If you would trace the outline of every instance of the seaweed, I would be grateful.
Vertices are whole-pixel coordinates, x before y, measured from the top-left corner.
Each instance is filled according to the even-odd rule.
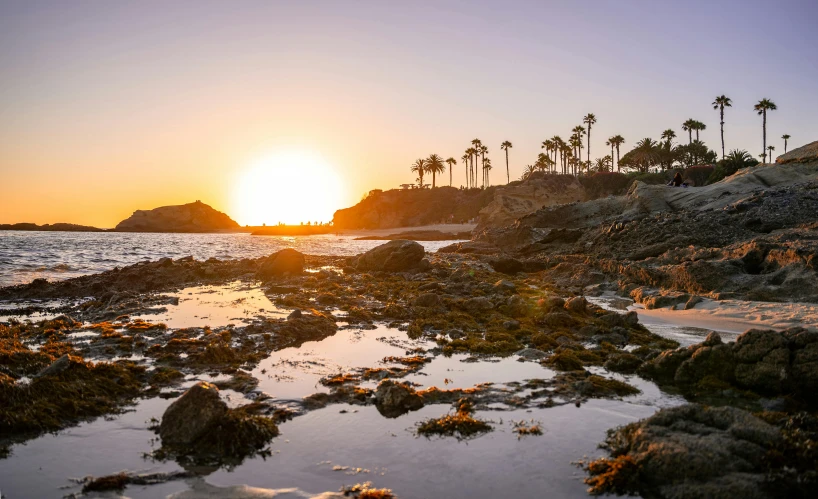
[[[429,419],[418,424],[417,429],[417,433],[426,437],[437,436],[447,436],[454,437],[458,440],[465,440],[477,437],[482,434],[493,430],[492,426],[486,422],[472,417],[474,410],[472,402],[468,399],[464,399],[458,400],[456,412],[442,417]]]

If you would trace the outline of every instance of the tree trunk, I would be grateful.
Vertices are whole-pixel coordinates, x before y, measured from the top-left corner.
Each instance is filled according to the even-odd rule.
[[[692,129],[690,129],[688,130],[689,134],[689,145],[692,144]]]
[[[720,119],[721,133],[722,153],[722,157],[724,160],[725,156],[724,131],[724,108],[725,107],[721,106],[720,111]]]
[[[763,143],[764,161],[766,164],[766,150],[767,152],[766,145],[766,109],[764,109],[763,112]]]
[[[587,149],[587,161],[590,161],[590,149],[591,129],[591,123],[589,122],[588,126],[588,130]]]
[[[433,175],[433,180],[432,187],[434,190],[435,186],[436,176],[436,171],[434,170],[432,171]]]
[[[511,183],[511,174],[509,173],[508,166],[508,148],[506,148],[506,183],[509,184]]]
[[[617,170],[619,173],[620,169],[620,151],[619,144],[616,145],[617,155]]]

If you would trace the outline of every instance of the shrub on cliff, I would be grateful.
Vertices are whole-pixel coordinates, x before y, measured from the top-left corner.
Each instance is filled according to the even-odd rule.
[[[618,172],[598,172],[590,176],[580,176],[579,180],[587,192],[589,198],[594,199],[604,197],[611,195],[621,195],[625,193],[632,180],[629,176]]]

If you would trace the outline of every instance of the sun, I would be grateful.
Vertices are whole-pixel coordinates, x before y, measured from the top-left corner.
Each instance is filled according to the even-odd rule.
[[[341,180],[335,169],[319,155],[302,151],[277,153],[265,157],[248,166],[239,176],[232,194],[232,208],[239,223],[249,225],[274,225],[279,223],[292,224],[323,222],[331,221],[335,210],[341,208],[343,188]]]

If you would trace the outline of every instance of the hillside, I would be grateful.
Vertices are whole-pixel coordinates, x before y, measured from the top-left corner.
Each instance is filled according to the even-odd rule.
[[[181,205],[160,207],[150,210],[136,210],[132,216],[118,224],[114,230],[121,232],[211,232],[223,230],[237,229],[241,227],[227,215],[214,209],[200,201]]]
[[[423,189],[376,191],[370,192],[364,199],[354,206],[336,211],[333,220],[333,228],[338,229],[381,229],[427,225],[443,222],[463,223],[478,216],[479,211],[491,202],[497,187],[490,187],[486,190],[476,189],[462,190],[452,187],[441,187],[434,189]]]

